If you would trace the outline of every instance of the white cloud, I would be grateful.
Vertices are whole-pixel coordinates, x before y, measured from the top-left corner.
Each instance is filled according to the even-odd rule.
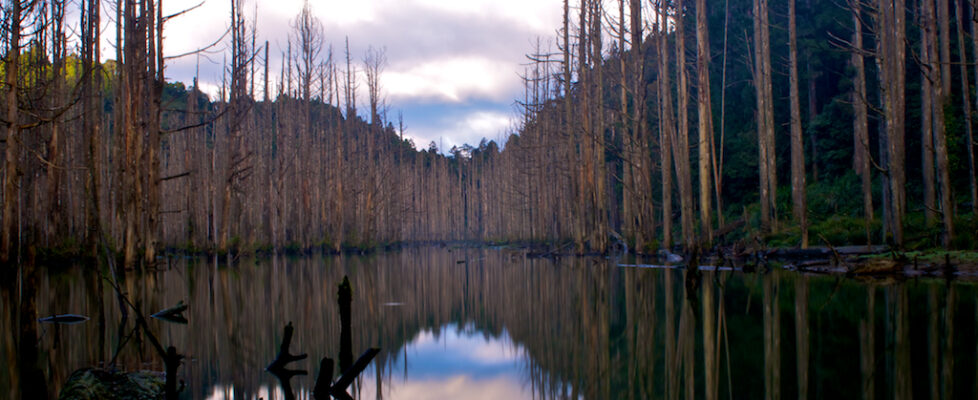
[[[407,131],[406,136],[412,139],[418,149],[426,149],[433,140],[442,152],[446,153],[454,146],[461,146],[465,144],[476,146],[482,139],[493,140],[502,145],[507,135],[508,129],[513,126],[513,115],[495,111],[475,111],[456,116],[450,115],[438,119],[426,121],[425,125],[412,127]]]
[[[516,75],[511,70],[508,62],[482,57],[470,56],[434,60],[418,65],[408,65],[400,64],[388,70],[383,76],[383,86],[393,101],[408,101],[429,98],[434,98],[449,102],[460,102],[474,98],[504,101],[511,95]]]
[[[382,85],[393,112],[403,108],[405,122],[411,129],[407,132],[421,149],[433,140],[447,148],[465,143],[475,144],[482,138],[499,139],[510,124],[508,114],[498,112],[506,109],[523,93],[519,74],[536,38],[551,39],[562,20],[562,0],[309,0],[310,5],[323,24],[327,42],[332,44],[335,61],[343,58],[344,38],[349,37],[352,62],[359,65],[368,46],[387,49],[388,65],[382,77]],[[257,46],[269,41],[269,71],[272,91],[276,88],[292,20],[301,9],[304,0],[244,0],[243,11],[248,22],[257,15]],[[207,0],[201,7],[167,23],[165,49],[168,55],[180,54],[213,42],[226,31],[229,21],[229,0]],[[170,60],[166,71],[168,79],[182,81],[189,85],[195,75],[209,94],[216,95],[223,74],[222,66],[230,39],[226,39],[207,54]],[[201,0],[171,0],[164,3],[168,15],[195,5]],[[408,110],[422,103],[428,107],[444,105],[446,112],[414,114]],[[115,39],[114,29],[107,20],[102,34],[107,45]],[[114,49],[106,46],[103,57],[114,58]],[[366,101],[366,93],[359,93],[358,100]],[[257,80],[263,80],[259,66]],[[338,66],[341,71],[346,68],[342,62]],[[361,77],[361,90],[366,90]]]

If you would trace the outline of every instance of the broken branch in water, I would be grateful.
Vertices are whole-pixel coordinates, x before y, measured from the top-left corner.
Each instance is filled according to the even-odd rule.
[[[287,371],[285,367],[292,362],[307,358],[307,354],[294,355],[290,353],[290,349],[294,328],[291,322],[289,322],[284,329],[284,336],[277,356],[266,369],[274,374],[277,371]]]
[[[266,369],[268,371],[278,378],[283,388],[284,395],[287,400],[295,398],[294,392],[291,386],[290,380],[293,376],[300,375],[306,375],[308,371],[288,369],[287,364],[304,359],[308,356],[304,354],[295,355],[290,353],[290,349],[294,328],[290,321],[284,329],[284,336],[278,353],[276,357]]]

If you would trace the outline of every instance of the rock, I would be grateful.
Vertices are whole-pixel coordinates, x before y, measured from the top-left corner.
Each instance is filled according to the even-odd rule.
[[[58,398],[63,400],[114,399],[164,399],[164,379],[161,373],[148,371],[132,372],[128,373],[120,372],[111,372],[94,368],[83,368],[73,372],[62,388]]]

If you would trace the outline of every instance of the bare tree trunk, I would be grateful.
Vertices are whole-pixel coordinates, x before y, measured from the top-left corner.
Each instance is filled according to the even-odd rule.
[[[879,0],[877,30],[883,32],[893,32],[893,35],[881,35],[878,44],[879,48],[878,61],[881,70],[880,79],[883,96],[883,105],[885,118],[887,171],[890,191],[888,198],[890,214],[888,224],[893,236],[893,240],[898,246],[903,244],[903,222],[906,211],[905,140],[905,113],[906,105],[904,96],[906,92],[905,72],[906,50],[906,15],[905,0]]]
[[[633,102],[632,129],[635,145],[633,150],[635,153],[633,178],[636,182],[635,187],[638,193],[635,213],[637,218],[636,243],[636,251],[643,251],[647,244],[654,236],[654,211],[653,202],[650,196],[651,163],[649,159],[649,142],[645,115],[646,109],[646,99],[645,54],[643,42],[645,34],[643,28],[642,0],[631,0],[630,9],[631,14],[632,68],[632,94]]]
[[[61,204],[60,180],[64,163],[62,159],[62,130],[64,123],[62,115],[55,115],[50,124],[51,135],[48,145],[48,153],[47,160],[51,164],[47,166],[47,214],[48,218],[46,222],[47,240],[63,235],[65,231],[63,222],[65,218]],[[63,86],[66,76],[65,61],[66,51],[64,31],[64,1],[53,0],[50,4],[51,10],[51,52],[52,88],[50,97],[54,100],[49,102],[51,108],[60,107],[64,99]]]
[[[934,83],[940,84],[940,68],[936,52],[936,24],[934,20],[933,0],[920,0],[921,11],[919,15],[921,28],[921,45],[920,56],[923,67],[921,71],[921,135],[922,169],[924,188],[924,208],[925,220],[928,227],[935,226],[937,219],[936,192],[934,162],[935,110],[934,96],[935,92]],[[942,107],[939,103],[936,107]]]
[[[937,6],[937,27],[939,27],[940,62],[941,89],[945,95],[951,94],[951,67],[950,44],[950,26],[949,1],[957,2],[955,0],[936,0]]]
[[[657,86],[660,116],[659,120],[660,130],[659,134],[662,183],[663,235],[663,248],[669,250],[672,246],[672,172],[673,168],[672,155],[672,145],[675,127],[675,118],[673,110],[670,84],[669,63],[668,34],[665,1],[660,1],[658,6],[656,33],[659,60]]]
[[[767,8],[767,0],[754,0],[753,6],[754,16],[754,82],[756,91],[759,159],[761,224],[763,231],[776,231],[776,188],[777,184],[775,166],[773,113],[771,101],[771,83],[769,26]]]
[[[867,246],[871,243],[871,229],[874,213],[872,196],[871,155],[868,128],[868,120],[866,80],[866,69],[862,53],[863,49],[862,24],[859,7],[853,6],[854,37],[853,42],[854,50],[851,56],[853,66],[855,70],[854,89],[852,102],[854,110],[854,167],[861,180],[864,214],[864,221]]]
[[[83,45],[82,68],[83,72],[82,109],[86,115],[83,119],[83,131],[88,141],[88,150],[87,165],[88,173],[86,185],[87,189],[87,196],[86,217],[88,228],[86,236],[87,252],[90,257],[96,257],[98,253],[98,245],[101,241],[101,226],[99,193],[101,186],[99,169],[101,165],[100,148],[100,122],[102,111],[96,106],[101,105],[101,92],[102,72],[98,62],[99,49],[100,13],[100,0],[89,0],[84,6],[82,27]]]
[[[789,0],[789,29],[790,87],[791,169],[793,215],[800,225],[801,233],[801,248],[808,248],[808,230],[807,211],[804,145],[802,134],[798,80],[798,59],[796,19],[796,0]]]
[[[709,78],[710,49],[707,4],[706,0],[697,0],[696,5],[697,61],[698,89],[698,115],[699,137],[698,149],[699,165],[701,237],[701,242],[708,247],[712,244],[712,210],[711,199],[712,182],[711,178],[712,164],[713,124],[710,83]]]
[[[20,61],[20,33],[22,19],[20,0],[13,0],[7,17],[7,29],[9,34],[5,76],[7,90],[6,95],[6,113],[5,117],[7,121],[5,165],[4,172],[2,231],[0,235],[0,262],[8,263],[12,253],[12,233],[15,221],[14,208],[19,195],[17,186],[19,150],[18,142],[20,129],[18,114],[18,81]]]
[[[960,4],[955,0],[955,6],[954,8],[958,46],[958,50],[960,55],[960,72],[962,100],[961,104],[964,114],[966,144],[966,148],[968,157],[969,187],[972,215],[978,215],[978,183],[976,183],[975,162],[973,130],[973,115],[971,103],[970,82],[968,70],[968,60],[965,42],[965,35],[963,25],[967,19],[967,13],[964,8],[969,4],[965,3]]]
[[[676,22],[676,41],[678,86],[677,91],[677,111],[678,129],[673,142],[673,153],[680,193],[681,215],[681,223],[685,249],[690,251],[695,245],[694,209],[689,154],[688,86],[688,77],[686,67],[685,30],[685,18],[683,12],[685,8],[682,0],[677,0],[674,18]]]
[[[926,89],[931,89],[932,95],[931,110],[924,110],[925,115],[929,112],[933,113],[933,133],[934,157],[937,163],[937,170],[940,186],[940,206],[944,228],[943,243],[945,247],[950,247],[954,234],[953,220],[954,212],[952,201],[944,112],[945,94],[944,88],[949,86],[943,81],[950,80],[949,66],[947,66],[948,75],[937,75],[938,71],[944,72],[945,67],[936,65],[933,52],[927,51],[929,57],[923,60],[930,63],[923,80],[926,104]],[[923,0],[921,6],[923,13],[923,24],[925,35],[924,49],[933,49],[936,41],[935,31],[939,23],[942,28],[947,27],[947,6],[946,1],[941,1],[942,5],[938,7],[938,17],[943,20],[937,21],[934,16],[933,1]],[[941,45],[943,54],[943,49],[946,33],[941,31]],[[933,174],[932,165],[925,165],[925,173],[930,167]],[[933,179],[932,174],[925,179]],[[927,210],[932,213],[937,210]],[[925,133],[928,126],[924,126]]]

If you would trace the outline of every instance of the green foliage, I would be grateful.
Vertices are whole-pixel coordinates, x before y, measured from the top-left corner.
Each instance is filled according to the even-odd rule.
[[[840,215],[854,217],[862,217],[863,212],[862,193],[860,178],[850,170],[842,174],[829,179],[823,179],[814,184],[808,185],[806,189],[809,215],[810,219],[815,220],[825,219],[835,215]],[[785,196],[781,196],[782,191],[779,191],[779,207],[787,207],[790,216],[790,188],[785,191]]]
[[[833,215],[826,219],[818,221],[811,226],[809,232],[810,244],[822,246],[827,245],[837,246],[848,245],[863,244],[868,243],[865,228],[865,219],[860,217],[854,217],[842,215]],[[878,219],[870,223],[870,233],[872,238],[878,238],[880,230],[882,226]]]

